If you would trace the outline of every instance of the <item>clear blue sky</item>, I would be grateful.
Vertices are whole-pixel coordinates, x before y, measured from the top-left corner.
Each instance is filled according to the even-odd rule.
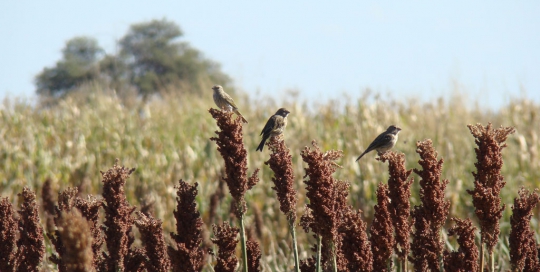
[[[416,97],[425,100],[452,95],[452,80],[457,80],[472,100],[484,97],[482,104],[488,107],[497,107],[513,97],[528,97],[540,103],[540,1],[448,1],[444,3],[431,1],[331,1],[238,1],[38,1],[0,1],[0,98],[6,95],[30,97],[34,95],[33,77],[45,66],[52,66],[61,56],[61,51],[67,39],[83,35],[95,37],[107,52],[116,52],[115,42],[124,35],[131,24],[156,19],[166,18],[177,23],[185,33],[184,38],[208,57],[221,63],[224,71],[233,77],[237,86],[254,96],[276,93],[282,98],[285,89],[298,89],[302,97],[313,101],[340,97],[343,92],[355,99],[367,87],[397,97]]]

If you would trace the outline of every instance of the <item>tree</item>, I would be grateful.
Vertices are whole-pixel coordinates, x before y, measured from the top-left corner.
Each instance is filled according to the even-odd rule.
[[[130,82],[138,88],[140,94],[146,95],[158,92],[170,85],[183,83],[196,89],[202,87],[200,83],[210,81],[225,84],[230,81],[229,77],[222,73],[218,64],[204,58],[202,54],[187,43],[177,41],[183,34],[180,28],[174,23],[163,19],[132,25],[128,33],[120,40],[121,54],[130,69]]]
[[[119,40],[120,51],[117,55],[107,54],[99,46],[95,39],[87,37],[77,37],[68,41],[62,52],[64,57],[51,68],[44,68],[42,72],[36,76],[35,82],[38,95],[51,95],[55,97],[59,97],[73,90],[83,83],[89,81],[97,80],[122,94],[124,90],[133,90],[134,86],[137,92],[144,97],[166,90],[181,91],[192,91],[210,87],[215,84],[227,85],[230,81],[229,77],[222,72],[219,64],[205,58],[202,53],[185,42],[178,41],[183,34],[179,26],[169,20],[161,19],[132,25],[126,35]]]
[[[99,78],[104,82],[111,88],[115,90],[120,91],[126,88],[129,84],[128,80],[129,74],[128,68],[125,62],[119,57],[115,55],[106,54],[103,58],[99,63],[99,67],[100,73]]]
[[[99,68],[97,64],[100,56],[103,51],[94,38],[86,37],[76,37],[67,41],[65,47],[62,51],[63,55],[63,59],[57,62],[55,67],[49,68],[44,68],[42,72],[36,76],[35,81],[38,95],[46,95],[61,96],[74,88],[87,81],[93,80],[99,78]]]

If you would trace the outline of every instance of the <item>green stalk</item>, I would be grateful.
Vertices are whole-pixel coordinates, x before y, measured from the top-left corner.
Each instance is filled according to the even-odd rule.
[[[481,241],[480,254],[480,271],[484,271],[484,259],[483,244]]]
[[[337,265],[336,254],[336,250],[335,245],[336,244],[332,243],[332,254],[333,262],[334,272],[338,272]]]
[[[298,255],[297,242],[296,235],[295,226],[294,222],[289,222],[289,227],[291,232],[293,243],[293,251],[295,262],[295,272],[300,272],[299,259]]]
[[[439,270],[440,272],[444,272],[444,259],[443,254],[439,254],[438,256],[439,266],[440,269]],[[442,239],[443,239],[441,234],[443,230],[442,231],[442,226],[440,230],[439,228],[439,241],[440,243]]]
[[[495,271],[494,256],[493,249],[492,252],[490,254],[490,258],[491,270],[489,270],[493,272]]]
[[[243,219],[244,219],[244,214],[242,213],[239,219],[240,221],[240,228],[241,240],[242,254],[243,270],[244,272],[248,272],[248,266],[247,249],[246,242],[245,227]]]
[[[321,262],[321,252],[322,242],[322,238],[319,234],[318,236],[317,247],[317,257],[316,270],[317,272],[321,272],[322,271]]]

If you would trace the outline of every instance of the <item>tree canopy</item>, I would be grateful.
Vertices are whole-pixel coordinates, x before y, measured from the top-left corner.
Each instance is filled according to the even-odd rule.
[[[68,40],[65,47],[62,51],[64,57],[52,68],[47,67],[35,77],[36,90],[37,94],[59,97],[73,90],[78,86],[86,82],[95,80],[109,84],[113,89],[135,88],[139,94],[145,96],[167,90],[181,90],[182,88],[169,88],[173,86],[181,86],[188,91],[198,90],[203,82],[210,82],[224,84],[230,83],[230,78],[221,71],[220,65],[213,61],[205,58],[201,52],[180,39],[183,33],[178,25],[165,19],[133,24],[118,43],[120,49],[117,54],[107,54],[98,44],[96,39],[89,37],[78,37]]]
[[[96,39],[88,37],[76,37],[68,40],[65,47],[62,51],[63,55],[63,59],[57,62],[55,67],[49,68],[44,68],[41,73],[37,75],[36,80],[37,93],[40,95],[52,95],[57,96],[67,92],[73,89],[83,82],[98,79],[99,69],[97,62],[103,50],[98,44]]]

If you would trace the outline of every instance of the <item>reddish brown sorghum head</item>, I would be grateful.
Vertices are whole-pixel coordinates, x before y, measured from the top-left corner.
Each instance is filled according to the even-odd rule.
[[[38,214],[38,205],[36,201],[36,194],[26,187],[24,187],[22,193],[18,195],[22,198],[23,202],[19,211],[20,220],[18,222],[19,232],[20,236],[17,242],[17,246],[18,248],[16,256],[18,266],[17,271],[38,271],[38,268],[45,255],[45,250],[43,233]]]
[[[0,198],[0,266],[0,271],[9,271],[7,272],[15,271],[16,266],[15,261],[16,261],[15,256],[16,240],[18,231],[17,230],[17,221],[15,218],[15,213],[12,205],[7,198]]]
[[[218,137],[212,137],[211,140],[216,142],[219,151],[225,162],[225,170],[226,174],[223,178],[228,186],[230,192],[233,198],[237,203],[237,216],[241,218],[247,209],[244,197],[246,191],[252,188],[258,181],[257,175],[258,168],[248,180],[247,173],[247,152],[243,142],[242,123],[238,117],[235,121],[231,118],[232,112],[217,110],[212,108],[209,111],[213,118],[215,119],[220,130],[215,132]]]
[[[390,210],[390,202],[388,185],[379,182],[377,190],[377,204],[374,208],[374,218],[370,230],[370,239],[373,256],[373,271],[388,271],[388,263],[392,254],[395,241],[394,239],[393,228]]]
[[[60,193],[58,198],[59,200],[58,206],[54,206],[55,213],[54,222],[60,228],[60,221],[63,220],[61,216],[67,212],[71,213],[74,207],[78,209],[79,215],[83,217],[88,227],[91,237],[89,241],[91,244],[92,254],[89,256],[93,257],[92,264],[91,266],[95,268],[100,267],[103,261],[103,257],[101,253],[101,247],[104,241],[99,226],[99,209],[102,205],[102,201],[90,196],[89,196],[87,201],[75,196],[78,194],[78,187],[68,188]],[[52,255],[49,259],[58,266],[58,271],[71,271],[71,268],[67,267],[64,259],[69,250],[63,243],[60,229],[54,231],[55,236],[50,233],[48,235],[58,255]]]
[[[334,252],[338,263],[341,256],[338,251],[332,252],[332,249],[339,249],[341,240],[338,234],[338,229],[342,221],[343,215],[346,209],[349,183],[333,178],[332,175],[340,166],[334,161],[342,157],[342,152],[331,150],[323,153],[314,141],[312,141],[313,149],[305,147],[301,154],[304,161],[308,164],[308,168],[305,168],[306,172],[304,183],[306,184],[306,196],[309,200],[309,204],[306,205],[306,212],[301,218],[301,225],[307,233],[310,230],[314,233],[322,237],[323,249],[322,253],[324,261],[331,261]],[[325,268],[332,264],[324,263]]]
[[[409,200],[411,195],[411,186],[413,182],[412,176],[408,181],[408,178],[412,172],[412,170],[406,170],[405,163],[405,157],[403,153],[396,153],[392,151],[388,151],[376,159],[384,162],[389,161],[389,177],[388,184],[390,201],[390,211],[392,215],[392,220],[395,232],[395,246],[396,254],[402,259],[406,259],[410,249],[409,238],[412,229],[412,225],[409,221],[410,211],[410,204]]]
[[[58,228],[57,234],[62,242],[63,248],[65,249],[61,257],[62,259],[62,265],[65,267],[66,271],[93,271],[93,264],[92,239],[88,222],[84,219],[79,211],[75,209],[69,211],[62,211],[56,220]]]
[[[105,172],[101,172],[103,179],[103,196],[105,203],[103,207],[105,211],[105,220],[103,230],[105,234],[106,245],[109,253],[105,256],[104,267],[100,270],[111,271],[123,270],[126,268],[124,263],[133,239],[129,237],[134,220],[131,215],[136,208],[128,204],[124,190],[124,186],[127,178],[136,170],[118,166],[118,159],[112,168]]]
[[[175,247],[171,246],[168,247],[168,253],[172,263],[173,271],[202,271],[206,257],[206,253],[201,245],[202,241],[202,232],[203,222],[196,208],[196,197],[198,193],[197,188],[198,184],[190,185],[181,179],[176,187],[177,191],[177,206],[174,214],[176,221],[176,234],[171,233],[171,236],[175,243]]]
[[[47,233],[53,233],[55,228],[54,219],[54,215],[56,214],[55,205],[56,201],[54,195],[52,187],[52,182],[50,178],[49,178],[44,181],[41,193],[42,205],[46,223],[46,229]]]
[[[61,212],[64,211],[69,211],[73,208],[75,200],[75,196],[76,197],[78,192],[78,188],[76,187],[70,187],[60,193],[58,199],[58,206],[56,210],[58,216],[60,216]]]
[[[77,194],[78,189],[75,187],[73,188],[68,188],[60,193],[58,199],[58,206],[55,206],[55,214],[54,221],[56,226],[60,228],[60,221],[62,216],[62,212],[67,212],[71,211],[74,205],[75,197]],[[49,258],[51,262],[57,265],[58,270],[61,272],[68,271],[68,269],[65,264],[64,259],[68,248],[65,247],[60,234],[60,229],[54,230],[54,235],[51,233],[47,234],[53,244],[58,255],[53,255]]]
[[[515,133],[515,129],[511,127],[503,127],[493,130],[490,122],[486,128],[480,124],[467,126],[474,137],[478,148],[475,148],[477,161],[475,164],[477,171],[472,173],[474,177],[475,190],[466,190],[472,196],[476,214],[479,220],[481,232],[481,237],[482,243],[486,244],[488,252],[491,253],[495,245],[497,244],[500,231],[499,226],[499,221],[506,206],[501,203],[500,193],[505,184],[501,171],[503,163],[502,154],[502,149],[506,146],[505,142],[509,134]]]
[[[349,206],[348,206],[341,224],[339,228],[342,243],[340,249],[343,254],[346,261],[346,271],[373,271],[373,256],[370,242],[366,232],[366,223],[361,218],[361,211],[355,211]]]
[[[78,197],[75,200],[75,206],[81,213],[83,217],[87,220],[92,238],[93,265],[96,269],[102,266],[104,261],[103,256],[101,252],[101,247],[104,243],[104,239],[99,224],[99,213],[100,209],[103,205],[103,200],[97,198],[93,196],[88,196],[86,200]]]
[[[170,262],[167,255],[167,249],[163,235],[162,226],[162,222],[150,216],[148,216],[141,212],[137,213],[139,219],[135,220],[134,222],[141,234],[141,239],[144,245],[145,251],[147,257],[145,260],[145,268],[149,271],[168,271],[170,268]]]
[[[455,226],[449,229],[448,236],[457,236],[457,241],[459,245],[458,251],[449,252],[447,251],[444,252],[444,267],[445,271],[467,272],[472,271],[479,271],[479,266],[478,262],[479,254],[477,245],[475,243],[475,233],[476,229],[473,225],[470,219],[463,220],[456,218],[451,219],[456,222]]]
[[[261,271],[260,266],[261,252],[259,243],[250,236],[249,236],[247,241],[246,242],[247,251],[248,263],[248,272],[254,272]]]
[[[297,192],[294,188],[294,175],[292,165],[292,157],[289,150],[286,146],[284,141],[278,140],[274,137],[269,140],[268,146],[271,151],[270,159],[264,163],[271,168],[274,173],[272,180],[274,184],[273,190],[275,190],[280,204],[280,209],[286,216],[289,224],[293,224],[296,220],[296,212]]]
[[[155,271],[153,270],[146,270],[145,264],[147,259],[146,252],[144,248],[138,248],[132,249],[130,248],[125,258],[124,263],[124,267],[125,267],[124,271],[136,272]]]
[[[235,250],[238,243],[238,238],[239,228],[231,227],[228,222],[224,222],[220,225],[213,225],[213,231],[215,238],[212,238],[212,242],[218,246],[217,265],[213,268],[217,272],[234,272],[238,264],[238,260],[235,254]]]
[[[441,230],[445,222],[449,212],[450,202],[444,200],[446,186],[449,180],[440,180],[442,171],[443,159],[437,160],[437,153],[432,145],[432,141],[429,139],[421,142],[417,142],[417,152],[422,159],[418,161],[423,170],[414,169],[414,172],[420,176],[420,197],[422,205],[414,207],[412,214],[414,221],[413,241],[411,247],[412,255],[410,259],[413,264],[416,271],[436,271],[440,269],[439,257],[443,255],[444,243],[440,235]]]
[[[514,199],[514,204],[512,208],[513,213],[510,220],[511,226],[511,230],[509,238],[510,254],[510,261],[514,271],[540,271],[540,265],[535,236],[534,232],[531,228],[530,223],[533,213],[533,211],[539,201],[538,188],[532,193],[522,187],[519,191],[519,197]]]

